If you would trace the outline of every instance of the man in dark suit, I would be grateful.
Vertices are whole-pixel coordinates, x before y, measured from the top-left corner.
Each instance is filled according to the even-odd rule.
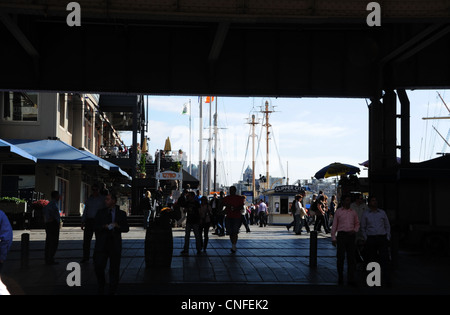
[[[94,257],[95,270],[99,286],[99,294],[103,294],[105,285],[105,270],[108,258],[110,263],[109,274],[109,294],[115,294],[118,285],[120,273],[120,266],[122,243],[122,238],[121,233],[128,232],[129,228],[127,220],[126,213],[116,206],[117,199],[114,194],[108,194],[105,199],[105,207],[97,212],[95,219],[95,236],[96,240],[95,244]]]
[[[46,236],[45,245],[45,263],[49,265],[53,265],[58,264],[54,259],[58,246],[59,241],[60,227],[60,214],[58,204],[60,199],[60,195],[58,191],[51,191],[51,201],[43,209]]]

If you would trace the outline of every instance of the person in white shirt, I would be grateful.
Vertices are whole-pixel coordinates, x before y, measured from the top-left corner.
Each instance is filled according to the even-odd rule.
[[[354,210],[357,214],[358,216],[358,220],[361,221],[362,215],[368,208],[367,204],[365,202],[364,197],[363,195],[359,193],[356,197],[355,201],[351,203],[350,208]],[[361,230],[359,230],[356,235],[356,242],[358,243],[362,241],[363,240],[363,236],[362,235]]]
[[[301,235],[302,226],[304,226],[308,233],[309,231],[309,227],[305,219],[307,215],[306,211],[302,204],[303,197],[304,196],[300,194],[296,200],[296,208],[297,210],[295,214],[297,217],[295,221],[296,225],[294,230],[297,235]]]
[[[105,146],[101,145],[100,150],[100,155],[101,157],[105,157],[107,154],[107,150],[103,147]]]
[[[119,151],[119,149],[117,145],[115,144],[112,149],[111,155],[113,156],[111,157],[118,157]]]
[[[389,252],[389,242],[391,237],[390,232],[390,224],[386,212],[378,208],[377,200],[375,196],[370,196],[368,200],[369,204],[368,210],[363,213],[361,217],[361,232],[364,239],[366,256],[367,262],[379,262],[382,273],[382,285],[384,283],[390,284]]]
[[[290,210],[292,217],[293,215],[293,220],[290,224],[286,225],[287,230],[289,231],[291,227],[294,227],[294,232],[297,233],[296,231],[298,230],[298,224],[300,224],[296,221],[299,220],[299,216],[298,209],[299,209],[297,204],[299,196],[300,195],[296,195],[294,200],[291,205]]]
[[[261,199],[259,204],[258,207],[258,215],[259,219],[260,227],[266,226],[267,224],[267,219],[268,209],[266,203]]]

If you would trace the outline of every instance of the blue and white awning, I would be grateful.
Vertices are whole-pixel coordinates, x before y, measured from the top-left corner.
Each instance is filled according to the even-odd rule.
[[[15,145],[4,140],[0,139],[0,152],[3,153],[7,153],[9,157],[2,156],[0,160],[0,162],[7,162],[15,159],[20,160],[24,159],[34,161],[32,162],[37,162],[37,158],[24,150]]]
[[[97,165],[108,171],[118,172],[122,175],[131,180],[131,177],[118,166],[103,159],[87,151],[78,149],[60,140],[40,140],[18,139],[14,139],[7,142],[34,158],[37,163],[46,163],[91,165]]]

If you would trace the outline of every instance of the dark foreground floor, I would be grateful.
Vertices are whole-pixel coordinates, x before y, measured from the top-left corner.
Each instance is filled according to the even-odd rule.
[[[231,296],[255,296],[320,295],[374,295],[383,294],[392,295],[418,294],[435,295],[450,295],[450,258],[425,256],[417,252],[400,252],[398,256],[398,265],[393,272],[392,286],[388,288],[367,287],[366,282],[366,274],[360,267],[357,286],[337,285],[336,260],[336,250],[331,244],[329,235],[319,234],[317,267],[313,268],[309,266],[309,253],[310,241],[308,233],[298,236],[279,226],[257,227],[253,225],[251,233],[241,233],[238,243],[238,250],[234,255],[229,251],[230,243],[228,237],[219,237],[211,234],[207,252],[198,257],[194,248],[194,240],[191,236],[190,256],[180,255],[184,241],[184,230],[180,228],[173,229],[174,245],[172,264],[170,269],[146,269],[144,259],[144,243],[145,231],[141,228],[132,228],[130,232],[124,235],[121,268],[121,278],[117,295],[128,295],[177,296],[185,301],[188,296],[215,296],[218,300]],[[80,228],[64,227],[61,231],[59,247],[56,257],[58,265],[48,266],[44,264],[43,255],[45,234],[44,230],[14,231],[14,243],[3,268],[2,279],[12,295],[95,295],[97,291],[97,284],[92,261],[81,265],[81,286],[69,287],[66,282],[71,270],[65,270],[70,262],[80,262],[82,254],[82,233]],[[30,246],[28,266],[22,268],[20,241],[21,233],[30,233]]]

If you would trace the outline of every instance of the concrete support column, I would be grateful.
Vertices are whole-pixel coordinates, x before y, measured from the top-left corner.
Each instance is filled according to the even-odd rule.
[[[397,97],[396,93],[392,90],[388,90],[383,97],[383,159],[384,167],[389,169],[396,168],[397,164],[397,141],[396,137],[397,117],[396,113],[397,103]]]
[[[404,89],[397,90],[398,95],[401,105],[401,113],[400,117],[401,121],[401,166],[405,166],[409,165],[410,161],[410,103],[407,95]]]
[[[383,105],[379,99],[373,99],[369,107],[369,171],[370,185],[371,193],[374,193],[373,188],[376,181],[376,176],[379,170],[383,169],[382,150],[382,129],[383,118],[382,111],[382,105]]]
[[[130,153],[131,165],[132,187],[131,210],[132,215],[138,214],[139,196],[139,190],[137,189],[136,178],[137,170],[136,172],[138,158],[139,158],[137,150],[137,144],[138,122],[138,108],[139,104],[137,102],[133,109],[133,124],[132,143],[133,149],[131,155]]]
[[[80,94],[72,94],[72,110],[73,120],[72,143],[72,147],[79,148],[84,147],[84,106],[83,101]]]
[[[369,109],[369,169],[370,193],[376,195],[381,207],[391,214],[396,211],[397,203],[397,190],[396,179],[397,175],[396,140],[396,93],[392,90],[387,90],[381,99],[373,99]]]

